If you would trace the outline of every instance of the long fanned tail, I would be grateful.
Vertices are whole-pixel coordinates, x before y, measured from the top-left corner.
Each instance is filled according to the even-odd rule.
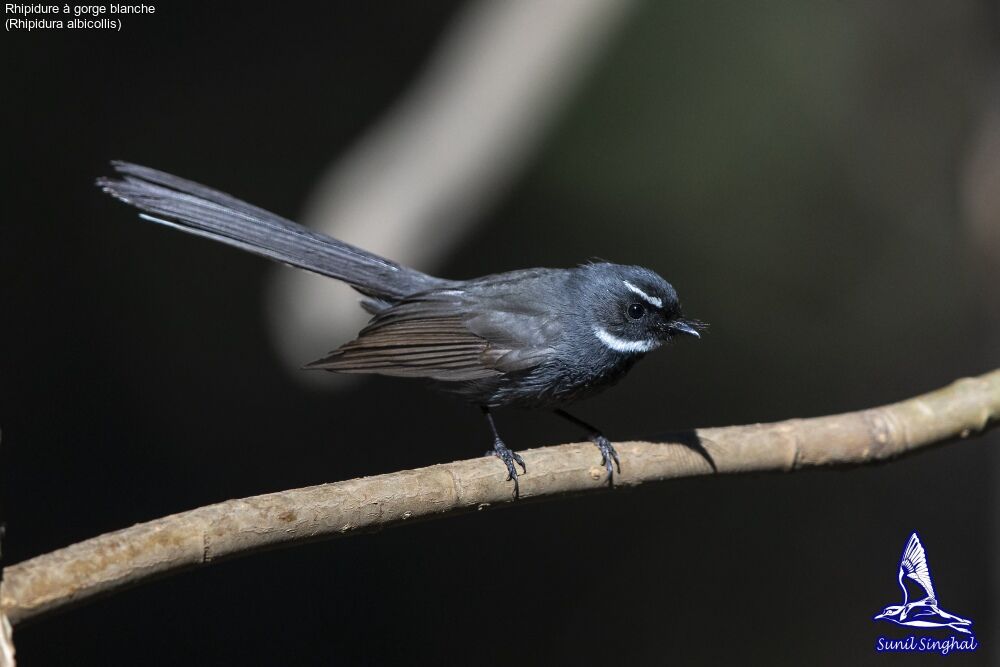
[[[392,302],[414,293],[445,286],[450,283],[398,264],[328,236],[317,233],[275,214],[213,189],[148,167],[117,161],[112,163],[120,177],[97,179],[97,185],[110,195],[143,211],[141,218],[224,243],[267,258],[343,281],[366,295]]]

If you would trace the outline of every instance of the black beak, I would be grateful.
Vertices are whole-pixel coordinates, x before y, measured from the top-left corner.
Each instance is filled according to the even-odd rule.
[[[670,321],[668,328],[672,333],[681,334],[700,338],[700,333],[698,329],[698,324],[680,319]]]

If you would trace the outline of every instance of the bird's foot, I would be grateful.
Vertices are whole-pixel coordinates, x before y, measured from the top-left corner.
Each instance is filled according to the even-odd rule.
[[[521,467],[523,472],[526,473],[526,467],[523,458],[518,454],[510,449],[498,437],[494,443],[494,449],[488,455],[492,454],[501,460],[506,466],[508,473],[507,481],[514,481],[514,499],[519,498],[519,483],[517,471],[515,467],[515,463]]]
[[[588,439],[596,445],[600,451],[602,456],[601,464],[606,468],[608,483],[613,486],[614,481],[613,478],[614,470],[612,463],[613,461],[620,475],[621,469],[619,456],[611,442],[596,428],[562,409],[556,409],[554,413],[564,419],[582,428],[586,431]]]
[[[592,442],[597,446],[601,453],[602,457],[601,464],[605,466],[607,473],[609,484],[613,484],[613,472],[612,461],[613,461],[618,473],[621,473],[620,461],[619,456],[613,445],[606,437],[601,434],[596,434],[591,437]]]

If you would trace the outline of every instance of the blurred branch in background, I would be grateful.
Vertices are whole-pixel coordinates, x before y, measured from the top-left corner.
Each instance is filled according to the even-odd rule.
[[[482,212],[501,193],[529,157],[547,125],[634,4],[631,0],[511,0],[472,3],[452,26],[425,71],[404,99],[346,156],[336,161],[316,187],[303,222],[315,229],[422,270],[433,270]],[[342,284],[300,272],[274,271],[270,300],[270,323],[283,357],[293,369],[353,336],[367,318],[356,305],[357,294]]]
[[[491,456],[459,462],[228,501],[159,519],[104,535],[5,568],[0,595],[0,610],[15,623],[160,575],[273,546],[379,529],[419,519],[438,518],[499,504],[511,505],[511,485],[505,481],[503,466]],[[617,445],[623,463],[616,484],[631,487],[645,482],[708,474],[791,471],[822,466],[859,465],[883,461],[949,441],[982,433],[1000,420],[1000,369],[979,377],[959,380],[948,387],[891,405],[832,416],[764,424],[693,430],[661,442],[624,442]],[[522,452],[529,472],[521,477],[521,497],[531,500],[608,489],[605,472],[591,443],[546,447]]]

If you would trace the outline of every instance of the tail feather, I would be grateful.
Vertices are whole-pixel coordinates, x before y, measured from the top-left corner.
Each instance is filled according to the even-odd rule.
[[[117,161],[112,163],[120,178],[98,178],[97,185],[110,195],[143,211],[140,217],[230,245],[267,258],[343,281],[364,294],[381,301],[394,302],[410,294],[448,285],[449,281],[432,277],[322,234],[317,233],[275,214],[213,189],[148,167]]]

